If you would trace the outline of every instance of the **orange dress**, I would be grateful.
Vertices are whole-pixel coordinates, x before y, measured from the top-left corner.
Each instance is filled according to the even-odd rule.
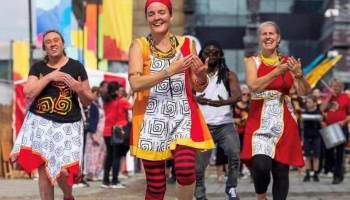
[[[175,149],[177,145],[182,145],[201,150],[208,150],[214,147],[213,141],[207,126],[199,108],[193,95],[190,80],[191,71],[188,68],[185,72],[174,75],[168,78],[149,89],[135,93],[135,100],[133,108],[133,114],[132,123],[133,125],[130,143],[131,154],[139,158],[147,160],[164,160],[172,157],[171,151]],[[176,55],[172,59],[158,58],[151,54],[148,40],[144,37],[135,40],[142,46],[143,60],[143,75],[147,75],[161,71],[168,68],[173,61],[179,57],[184,57],[191,53],[192,44],[190,38],[182,38],[179,42]]]
[[[293,78],[291,73],[288,70],[283,77],[283,75],[278,76],[275,80],[271,82],[263,92],[253,92],[252,95],[248,117],[245,130],[245,135],[243,149],[241,156],[243,162],[249,163],[254,155],[266,155],[279,162],[285,164],[300,167],[304,165],[298,126],[289,95],[289,91],[293,84]],[[271,72],[274,68],[265,64],[257,57],[255,57],[258,78]],[[287,60],[285,56],[283,60]]]

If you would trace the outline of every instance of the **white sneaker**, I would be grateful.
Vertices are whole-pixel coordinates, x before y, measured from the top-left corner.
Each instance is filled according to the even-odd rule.
[[[119,183],[115,184],[112,184],[111,183],[110,188],[115,189],[121,189],[126,188],[126,185],[122,184],[123,183]]]
[[[236,188],[232,187],[232,189],[231,187],[227,193],[228,197],[229,200],[239,200],[239,198],[236,192]]]
[[[110,188],[110,186],[106,184],[102,183],[100,186],[100,187],[105,189]]]

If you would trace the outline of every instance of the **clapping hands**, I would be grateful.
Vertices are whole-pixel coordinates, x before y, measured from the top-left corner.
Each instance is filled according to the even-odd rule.
[[[293,56],[289,57],[289,58],[287,62],[289,72],[290,70],[295,76],[299,76],[302,75],[303,72],[302,71],[300,58],[296,59]]]
[[[183,72],[185,70],[189,68],[191,68],[191,71],[197,76],[202,76],[206,75],[206,73],[208,66],[208,58],[205,63],[202,62],[197,55],[191,54],[183,58],[173,61],[172,64],[169,69],[170,74],[172,75]]]
[[[60,71],[60,68],[57,69],[47,75],[50,81],[59,81],[63,82],[72,90],[77,93],[83,90],[82,83],[80,76],[79,75],[78,80],[74,79],[70,74]]]

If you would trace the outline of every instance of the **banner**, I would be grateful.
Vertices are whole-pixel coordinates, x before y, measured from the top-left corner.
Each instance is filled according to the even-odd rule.
[[[324,60],[311,71],[305,77],[308,83],[310,84],[311,88],[314,88],[319,80],[320,80],[325,76],[327,72],[331,70],[334,65],[342,58],[342,55],[339,55],[332,58],[327,58]]]
[[[104,0],[103,3],[102,13],[103,31],[103,58],[110,60],[128,61],[128,50],[130,45],[132,41],[132,13],[133,7],[132,0]]]
[[[84,44],[84,61],[85,67],[92,69],[97,69],[97,39],[97,32],[98,8],[96,4],[87,4],[86,7],[86,18],[84,30],[85,39]]]
[[[29,71],[30,66],[29,57],[29,42],[27,41],[14,41],[12,44],[12,48],[13,72],[13,80],[16,81],[26,78],[27,78]]]
[[[72,9],[71,0],[36,0],[36,11],[37,15],[36,19],[37,25],[37,44],[40,48],[42,44],[42,37],[45,32],[52,29],[58,30],[63,36],[65,41],[66,46],[71,46],[71,21]]]
[[[303,68],[303,72],[304,74],[308,74],[311,71],[325,58],[325,54],[321,54],[315,58],[311,63]]]

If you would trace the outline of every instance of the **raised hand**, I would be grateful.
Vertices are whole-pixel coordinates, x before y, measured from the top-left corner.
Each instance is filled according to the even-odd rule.
[[[204,98],[205,94],[204,92],[203,94],[196,96],[197,102],[202,105],[207,105],[207,104],[209,100],[210,99]]]
[[[300,58],[296,59],[293,56],[289,58],[287,62],[289,71],[290,71],[296,76],[302,76],[302,71]]]
[[[179,59],[176,60],[172,62],[168,69],[168,70],[171,76],[172,75],[177,74],[182,72],[188,68],[192,66],[193,55],[189,55],[183,58]]]
[[[50,81],[64,81],[65,73],[60,71],[60,68],[58,68],[47,75]]]
[[[69,74],[65,74],[64,78],[64,82],[67,84],[70,89],[77,93],[81,92],[83,90],[82,83],[80,76],[79,75],[78,80],[76,80],[70,75]]]
[[[192,71],[196,76],[201,77],[205,76],[207,72],[208,66],[208,64],[209,58],[206,59],[204,64],[201,60],[200,60],[198,56],[194,55],[193,58],[193,60],[191,68]]]
[[[281,61],[277,64],[276,65],[276,66],[274,70],[273,71],[274,75],[277,76],[278,76],[285,73],[288,69],[288,65],[287,63],[283,63],[283,61]]]

